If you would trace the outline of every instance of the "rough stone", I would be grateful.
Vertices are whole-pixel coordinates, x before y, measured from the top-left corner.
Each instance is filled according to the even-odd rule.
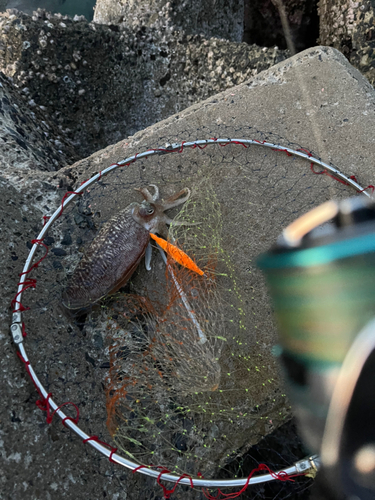
[[[188,34],[201,34],[208,38],[213,37],[222,38],[232,41],[241,42],[243,36],[244,0],[197,0],[193,2],[174,2],[163,0],[149,0],[141,2],[130,0],[123,2],[108,0],[97,0],[95,8],[94,21],[99,24],[124,25],[136,30],[143,26],[153,27],[159,29],[166,29],[184,31]]]
[[[75,180],[74,188],[94,173],[125,157],[166,143],[220,137],[267,139],[285,145],[308,148],[325,161],[332,162],[347,175],[355,175],[363,187],[374,183],[375,172],[372,160],[374,156],[375,92],[366,80],[334,49],[317,46],[277,65],[246,82],[192,107],[61,171],[61,175]],[[325,175],[314,175],[307,163],[257,145],[247,150],[239,145],[223,148],[216,146],[150,157],[104,178],[101,186],[89,194],[104,218],[129,202],[133,188],[153,182],[159,184],[164,193],[182,184],[198,182],[200,167],[205,167],[213,174],[212,183],[222,207],[224,237],[238,270],[238,283],[246,300],[250,300],[254,323],[248,336],[253,344],[252,356],[262,355],[261,375],[274,381],[259,390],[259,404],[264,406],[267,417],[263,432],[268,433],[283,420],[279,418],[280,409],[288,410],[282,402],[277,365],[270,352],[276,341],[276,333],[266,295],[263,278],[254,265],[256,256],[271,245],[285,224],[310,208],[331,197],[345,197],[353,193],[348,187]],[[2,498],[54,498],[59,490],[61,498],[129,498],[137,500],[162,496],[154,481],[139,475],[132,475],[96,455],[56,422],[49,426],[45,425],[45,416],[34,405],[36,394],[14,352],[4,314],[1,330],[3,354],[1,358],[3,398],[12,403],[1,407]],[[56,310],[46,305],[49,317],[41,316],[39,321],[30,324],[25,313],[27,336],[25,344],[37,372],[54,389],[58,400],[74,400],[81,406],[81,426],[106,439],[102,382],[107,360],[96,330],[90,339],[88,331],[60,320]],[[26,254],[26,240],[34,236],[39,213],[34,211],[23,221],[22,206],[14,191],[5,186],[0,202],[9,207],[9,216],[23,222],[5,225],[2,250],[8,253],[4,281],[8,285],[1,291],[4,303],[8,303],[16,288],[17,278]],[[49,292],[62,271],[57,264],[44,273],[41,265],[39,290]],[[65,363],[53,373],[49,368],[57,350]],[[199,493],[178,489],[175,498],[201,498]],[[58,247],[64,234],[50,233]],[[73,260],[72,244],[63,248]],[[6,245],[14,233],[17,237],[9,250]],[[28,293],[28,301],[32,300],[32,290]]]
[[[69,143],[39,107],[29,107],[14,88],[11,80],[0,74],[0,112],[1,116],[0,131],[0,147],[2,162],[1,171],[3,176],[10,178],[18,190],[24,182],[23,178],[33,171],[55,171],[70,163],[78,158]]]
[[[355,67],[374,85],[375,79],[375,48],[374,3],[370,0],[364,0],[360,2],[353,2],[349,0],[320,0],[319,5],[320,27],[320,43],[324,45],[328,45],[338,49],[347,57],[351,64]]]
[[[15,191],[14,198],[17,202],[22,200],[23,210],[39,211],[40,217],[55,208],[61,195],[56,195],[58,187],[66,190],[70,185],[72,180],[56,172],[64,166],[79,158],[76,154],[67,140],[49,119],[42,110],[37,107],[30,109],[14,88],[11,80],[0,74],[0,135],[1,175],[3,190],[5,185]],[[3,213],[8,215],[7,210]]]
[[[187,35],[181,32],[159,31],[154,28],[141,27],[137,32],[112,26],[107,27],[81,20],[57,17],[40,10],[31,17],[24,14],[2,14],[0,18],[0,69],[11,78],[29,105],[43,106],[50,118],[69,139],[82,158],[107,146],[212,95],[242,82],[287,57],[288,52],[214,39],[207,39],[199,35]]]
[[[164,0],[150,0],[146,2],[127,1],[121,3],[115,0],[98,0],[95,9],[94,21],[98,23],[130,27],[137,30],[141,26],[151,26],[161,30],[167,29],[184,31],[189,34],[201,34],[208,38],[212,37],[223,38],[227,40],[272,47],[276,45],[284,50],[288,47],[286,39],[289,35],[295,51],[298,52],[310,46],[315,45],[319,30],[319,23],[316,10],[316,0],[285,0],[281,2],[277,0],[234,0],[230,2],[203,0],[193,3],[183,2],[177,3]],[[287,35],[282,20],[283,15],[287,24]]]

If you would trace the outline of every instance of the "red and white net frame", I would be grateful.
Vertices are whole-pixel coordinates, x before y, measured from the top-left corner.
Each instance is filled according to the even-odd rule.
[[[44,216],[44,225],[37,238],[31,241],[33,245],[30,251],[19,280],[17,293],[12,302],[13,311],[11,329],[13,340],[18,349],[17,354],[23,363],[40,397],[36,403],[38,407],[47,413],[47,423],[51,423],[55,414],[62,420],[63,425],[75,432],[84,442],[89,444],[112,462],[127,468],[155,478],[163,489],[165,498],[169,498],[177,484],[206,488],[218,488],[223,498],[236,498],[231,494],[223,494],[219,489],[229,487],[242,489],[234,495],[237,496],[249,486],[274,480],[287,481],[295,476],[304,475],[316,472],[320,465],[319,457],[315,455],[305,458],[278,472],[273,472],[266,465],[260,464],[248,477],[242,478],[217,480],[204,479],[202,475],[194,478],[186,474],[179,476],[160,466],[141,465],[123,457],[117,453],[117,449],[102,441],[96,436],[91,436],[86,433],[78,426],[79,414],[79,408],[73,403],[68,402],[58,405],[52,398],[52,394],[48,393],[38,378],[28,358],[24,343],[26,335],[25,325],[22,319],[22,312],[26,310],[21,301],[23,292],[29,288],[36,288],[36,280],[28,277],[29,273],[39,265],[47,255],[49,249],[43,242],[44,237],[54,222],[62,215],[63,211],[76,197],[80,195],[91,185],[118,168],[128,166],[140,159],[155,155],[161,155],[175,153],[181,153],[187,148],[193,149],[197,148],[204,149],[208,146],[215,144],[225,147],[230,144],[241,146],[245,148],[252,146],[265,147],[307,160],[311,165],[311,170],[316,174],[325,174],[345,185],[353,187],[358,193],[363,193],[370,197],[369,191],[374,192],[374,186],[370,185],[364,188],[359,184],[355,176],[347,176],[334,167],[313,156],[310,152],[304,149],[297,150],[268,142],[249,139],[228,139],[214,138],[205,140],[189,141],[167,145],[163,148],[152,149],[129,157],[112,165],[83,182],[76,191],[64,193],[60,207],[50,217]],[[45,254],[37,263],[32,264],[38,246],[43,246],[46,250]],[[68,405],[74,406],[77,416],[73,418],[65,414],[62,408]],[[171,490],[167,490],[165,486],[160,483],[161,479],[175,484]],[[260,471],[268,473],[259,475],[253,474]],[[318,172],[314,170],[315,166],[322,168]],[[206,498],[212,498],[206,489]]]

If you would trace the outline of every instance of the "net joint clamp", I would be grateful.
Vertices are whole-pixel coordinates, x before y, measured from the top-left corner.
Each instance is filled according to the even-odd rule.
[[[14,343],[19,344],[23,342],[22,324],[21,319],[21,313],[17,312],[12,314],[12,323],[10,329],[13,339]]]
[[[161,150],[156,149],[153,151],[159,155],[164,155],[172,152],[176,152],[181,148],[181,144],[180,143],[176,143],[170,144],[172,143],[166,143],[163,149]]]
[[[319,470],[320,466],[320,457],[317,455],[313,455],[295,463],[295,467],[296,467],[298,473],[302,473],[305,474],[309,471],[317,473],[316,472]]]

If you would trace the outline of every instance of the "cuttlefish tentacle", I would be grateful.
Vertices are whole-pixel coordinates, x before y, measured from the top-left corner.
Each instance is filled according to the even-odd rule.
[[[201,224],[200,222],[193,223],[184,221],[177,221],[168,217],[165,217],[165,223],[169,225],[177,226],[181,226],[185,225],[188,226],[195,226]]]
[[[152,233],[158,234],[167,240],[169,237],[167,224],[184,225],[191,225],[190,223],[179,221],[174,221],[164,213],[167,210],[183,204],[190,198],[191,194],[190,189],[186,188],[164,200],[159,198],[159,190],[156,185],[150,184],[151,187],[153,187],[155,191],[153,197],[147,188],[136,189],[144,196],[145,200],[142,204],[151,203],[159,214],[154,220],[152,225],[146,228]],[[147,248],[147,253],[145,257],[145,263],[147,271],[151,269],[151,264],[152,250],[151,245]]]
[[[151,184],[150,183],[150,187],[153,187],[154,189],[154,195],[152,197],[152,201],[154,202],[158,200],[159,198],[159,189],[157,185]]]
[[[167,210],[178,206],[186,202],[190,198],[191,192],[189,188],[184,188],[184,189],[165,200],[159,200],[159,189],[156,185],[150,184],[149,186],[154,188],[155,192],[152,196],[150,192],[147,188],[135,188],[136,191],[140,192],[146,201],[150,203],[158,203],[163,210]],[[184,193],[186,195],[181,198]]]
[[[153,184],[148,185],[154,188],[154,193],[152,196],[151,194],[147,188],[135,188],[135,190],[140,192],[143,196],[146,201],[150,203],[155,203],[159,198],[159,187]]]
[[[180,205],[184,203],[190,198],[191,192],[189,188],[184,188],[183,190],[167,199],[168,200],[162,200],[163,209],[166,210],[173,208]],[[185,193],[187,194],[182,198],[180,197]]]

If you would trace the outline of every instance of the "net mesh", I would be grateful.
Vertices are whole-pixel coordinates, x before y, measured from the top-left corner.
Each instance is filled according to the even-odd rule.
[[[114,343],[110,347],[111,363],[108,392],[108,424],[117,445],[129,455],[129,441],[133,446],[132,457],[143,463],[157,462],[181,472],[196,473],[199,459],[214,463],[217,452],[216,439],[226,433],[227,424],[246,427],[247,409],[255,405],[248,396],[248,389],[235,382],[234,371],[244,379],[247,371],[246,341],[234,360],[234,351],[230,362],[222,361],[228,340],[225,336],[230,324],[235,323],[240,332],[234,341],[240,344],[245,327],[240,298],[236,293],[232,270],[222,247],[220,207],[207,179],[195,187],[192,196],[174,220],[197,225],[177,226],[172,224],[171,239],[190,256],[205,274],[201,276],[169,259],[164,282],[157,280],[157,302],[153,304],[149,297],[155,295],[153,290],[145,290],[140,297],[122,296],[122,303],[116,296],[116,321],[111,314],[109,321]],[[232,309],[231,314],[225,314],[226,304]]]
[[[23,293],[22,304],[31,308],[23,314],[28,334],[27,349],[35,370],[48,391],[61,401],[74,401],[81,409],[80,425],[90,434],[102,436],[107,442],[112,439],[125,456],[139,463],[162,465],[177,473],[202,474],[206,477],[217,477],[219,468],[222,475],[246,475],[246,452],[263,438],[264,461],[273,468],[286,465],[281,452],[274,454],[272,440],[267,447],[267,437],[290,418],[290,407],[283,390],[276,361],[272,353],[277,338],[262,276],[254,264],[256,256],[272,244],[283,227],[302,213],[334,196],[342,198],[354,193],[349,187],[323,175],[315,175],[305,160],[259,146],[245,148],[238,143],[223,147],[216,144],[203,149],[186,149],[180,154],[160,155],[138,160],[129,167],[117,169],[94,184],[65,209],[44,240],[50,250],[41,265],[32,271],[38,287]],[[146,271],[143,262],[126,286],[85,313],[74,317],[66,313],[60,305],[63,291],[83,253],[105,222],[122,208],[141,198],[133,189],[156,183],[164,199],[186,187],[192,190],[191,198],[182,206],[171,210],[168,215],[187,225],[171,224],[169,239],[190,256],[205,273],[203,277],[168,258],[167,267],[154,244],[151,271]],[[251,138],[297,149],[301,147],[268,133],[253,131]],[[186,131],[171,137],[158,137],[157,143],[142,144],[141,150],[191,138]],[[292,491],[306,488],[283,485],[280,491]],[[49,355],[41,358],[40,353],[46,345]],[[218,134],[225,137],[226,128],[222,127]],[[44,248],[39,248],[37,257],[43,256]],[[297,448],[293,443],[291,457]]]

